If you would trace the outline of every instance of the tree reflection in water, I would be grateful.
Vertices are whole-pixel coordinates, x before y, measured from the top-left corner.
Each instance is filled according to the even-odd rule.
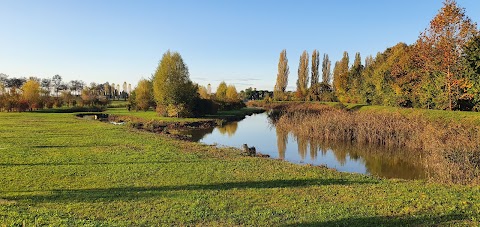
[[[285,132],[275,127],[277,139],[277,145],[279,158],[283,160],[285,159],[285,153],[287,149],[288,139],[288,132]]]
[[[220,133],[225,135],[225,134],[229,136],[230,137],[234,135],[237,130],[238,126],[238,122],[232,122],[220,127],[218,127],[218,129]]]
[[[365,165],[367,172],[373,175],[390,178],[415,179],[421,179],[426,177],[426,171],[423,165],[425,162],[419,151],[411,151],[406,149],[392,148],[341,142],[319,142],[314,139],[306,138],[298,136],[290,132],[282,132],[277,128],[277,134],[291,134],[298,145],[298,153],[304,163],[307,147],[310,151],[310,159],[314,161],[326,156],[327,152],[332,152],[337,162],[343,167],[349,160],[354,160],[361,161]]]

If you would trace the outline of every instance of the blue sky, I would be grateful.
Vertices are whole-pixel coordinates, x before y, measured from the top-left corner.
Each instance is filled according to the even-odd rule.
[[[286,48],[290,67],[289,88],[293,90],[295,86],[299,56],[304,49],[310,53],[315,49],[328,54],[333,63],[341,58],[343,51],[348,51],[353,62],[354,52],[360,52],[363,59],[400,42],[413,43],[442,6],[442,0],[332,0],[328,1],[282,0],[203,1],[193,0],[162,1],[90,0],[75,1],[71,0],[0,0],[0,72],[15,77],[35,76],[44,78],[59,74],[66,80],[80,79],[86,82],[130,83],[134,85],[142,78],[149,78],[156,68],[164,52],[169,49],[180,53],[189,67],[190,77],[193,81],[203,85],[210,83],[214,89],[223,80],[230,84],[235,84],[238,90],[250,87],[272,90],[275,82],[279,52]],[[467,15],[475,22],[480,22],[480,0],[457,0],[458,4],[466,9]]]

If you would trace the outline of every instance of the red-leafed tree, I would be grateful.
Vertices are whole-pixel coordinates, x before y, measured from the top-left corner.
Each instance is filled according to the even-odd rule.
[[[437,15],[432,20],[429,27],[421,34],[416,44],[419,55],[423,62],[422,69],[431,77],[433,81],[441,82],[439,88],[443,100],[438,104],[437,108],[453,110],[464,92],[467,81],[461,76],[461,58],[464,45],[475,35],[478,33],[476,26],[465,14],[465,10],[457,5],[456,0],[445,0],[442,7]]]

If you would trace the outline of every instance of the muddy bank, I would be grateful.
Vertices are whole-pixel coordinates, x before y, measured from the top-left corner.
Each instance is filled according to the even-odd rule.
[[[186,140],[190,140],[189,135],[183,135],[178,131],[183,131],[195,129],[213,129],[214,127],[223,125],[227,123],[243,120],[247,116],[265,112],[265,109],[255,108],[240,109],[242,110],[220,112],[216,115],[211,115],[205,116],[205,119],[200,118],[195,121],[186,121],[182,122],[154,120],[147,120],[142,118],[131,116],[112,115],[104,114],[96,114],[92,113],[88,114],[78,114],[77,117],[92,117],[96,120],[100,120],[117,124],[121,123],[127,125],[127,127],[143,130],[155,133],[164,134],[177,139]]]
[[[126,116],[108,115],[108,122],[125,122],[127,126],[133,128],[147,131],[155,133],[166,134],[170,134],[177,130],[202,129],[211,128],[224,123],[225,121],[221,119],[207,120],[201,120],[193,122],[169,122],[157,120],[147,120],[140,118],[130,116]],[[177,137],[180,139],[184,139],[182,135]]]

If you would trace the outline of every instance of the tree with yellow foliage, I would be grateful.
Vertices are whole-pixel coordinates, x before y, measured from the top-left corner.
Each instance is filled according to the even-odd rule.
[[[235,102],[239,100],[239,97],[235,86],[233,85],[228,85],[226,92],[226,100],[231,102]]]
[[[136,86],[135,91],[135,103],[138,110],[140,110],[147,111],[152,104],[153,102],[153,93],[152,82],[148,80],[144,79],[143,79],[138,82],[137,88]]]
[[[31,111],[32,110],[39,107],[38,106],[40,99],[40,84],[35,80],[29,80],[21,87],[22,93],[22,99],[26,101],[28,103],[28,107]]]

